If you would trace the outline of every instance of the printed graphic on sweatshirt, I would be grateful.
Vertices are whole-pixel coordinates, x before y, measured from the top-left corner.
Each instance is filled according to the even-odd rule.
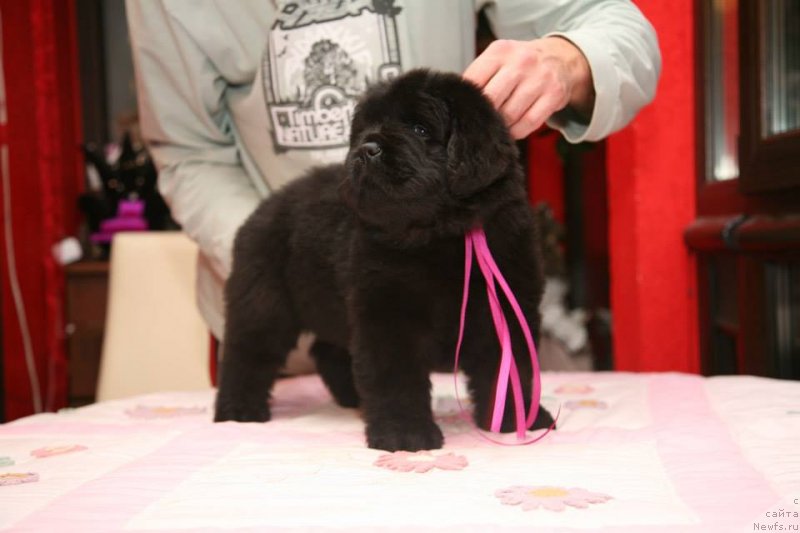
[[[358,96],[370,86],[380,81],[392,79],[402,71],[396,17],[403,11],[396,0],[299,0],[281,2],[281,10],[271,31],[263,58],[264,91],[277,150],[334,148],[348,145],[351,120]]]

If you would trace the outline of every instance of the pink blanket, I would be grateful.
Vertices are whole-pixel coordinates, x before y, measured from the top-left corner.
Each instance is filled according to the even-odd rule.
[[[336,407],[316,376],[283,380],[274,392],[273,421],[266,424],[211,423],[213,391],[156,394],[97,404],[82,409],[30,417],[0,427],[0,529],[19,531],[164,531],[230,529],[261,531],[299,530],[496,531],[673,531],[679,532],[800,530],[800,383],[747,377],[704,378],[677,374],[543,374],[543,404],[554,411],[561,405],[559,428],[537,444],[517,448],[486,443],[459,415],[450,375],[434,375],[434,411],[446,437],[446,448],[431,453],[391,454],[365,448],[362,422],[357,412]]]

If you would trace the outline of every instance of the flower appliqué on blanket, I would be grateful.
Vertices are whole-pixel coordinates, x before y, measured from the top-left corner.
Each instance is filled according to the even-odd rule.
[[[52,446],[40,448],[31,451],[31,456],[39,458],[44,458],[58,455],[87,450],[86,446],[72,444],[70,445]]]
[[[565,408],[574,410],[583,409],[596,409],[600,410],[607,409],[608,406],[606,402],[600,400],[590,399],[583,399],[579,400],[572,400],[568,401],[564,404]]]
[[[566,488],[551,486],[513,486],[496,491],[495,495],[504,505],[520,505],[524,511],[534,510],[541,507],[548,510],[561,512],[568,506],[584,509],[591,504],[604,503],[613,498],[608,495],[592,492],[579,488]]]
[[[469,464],[466,457],[452,453],[453,452],[435,455],[427,451],[410,452],[404,451],[398,451],[380,456],[373,465],[392,470],[403,472],[408,472],[425,473],[434,469],[451,470],[461,470]]]
[[[150,406],[138,405],[133,409],[129,409],[125,411],[127,415],[133,418],[144,419],[174,418],[184,416],[198,415],[206,412],[206,407],[186,407],[164,406]]]
[[[586,394],[590,394],[594,391],[593,387],[587,384],[575,383],[568,383],[560,385],[560,386],[553,391],[557,394],[582,395]]]
[[[16,485],[26,483],[35,482],[39,480],[38,474],[29,472],[21,473],[13,473],[4,473],[0,474],[0,486],[11,485]]]

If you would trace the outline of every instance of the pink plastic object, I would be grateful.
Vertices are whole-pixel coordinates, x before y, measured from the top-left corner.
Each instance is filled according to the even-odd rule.
[[[143,200],[121,200],[118,205],[117,214],[115,217],[102,221],[100,226],[100,230],[89,237],[94,244],[107,244],[111,242],[115,233],[125,231],[145,231],[149,228],[146,220],[143,216],[145,206]]]

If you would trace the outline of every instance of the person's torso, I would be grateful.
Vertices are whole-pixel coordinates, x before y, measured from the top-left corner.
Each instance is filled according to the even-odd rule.
[[[384,0],[274,1],[258,0],[229,2],[217,0],[210,9],[174,4],[180,18],[204,50],[227,86],[225,97],[243,164],[259,190],[265,195],[299,176],[311,166],[343,161],[348,146],[351,118],[359,95],[371,85],[386,80],[415,67],[427,67],[445,71],[462,72],[475,56],[475,9],[473,0]]]

